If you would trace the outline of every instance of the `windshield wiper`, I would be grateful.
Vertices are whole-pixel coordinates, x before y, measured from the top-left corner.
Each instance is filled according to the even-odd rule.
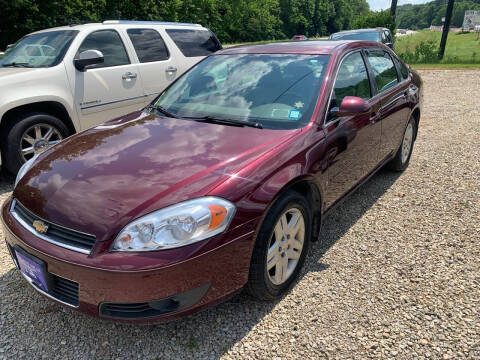
[[[166,109],[160,106],[157,106],[153,105],[149,108],[155,111],[159,112],[164,115],[171,118],[177,118],[179,117],[170,112]]]
[[[7,63],[2,65],[2,67],[26,67],[30,68],[33,66],[28,63],[14,62],[10,62],[12,63]]]
[[[256,122],[253,122],[245,120],[239,120],[220,118],[212,116],[206,116],[202,117],[185,117],[183,118],[190,119],[200,122],[205,122],[210,123],[230,125],[234,126],[247,127],[252,127],[260,129],[264,128],[263,127],[260,123]]]

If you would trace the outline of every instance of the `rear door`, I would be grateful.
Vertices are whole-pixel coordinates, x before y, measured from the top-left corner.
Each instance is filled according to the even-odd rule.
[[[340,106],[343,99],[348,96],[355,96],[368,100],[372,105],[372,113],[336,118],[327,117],[325,127],[329,157],[328,178],[328,192],[326,196],[327,208],[331,205],[354,186],[372,170],[377,163],[381,132],[381,128],[376,122],[376,105],[372,101],[371,83],[365,62],[361,51],[356,51],[347,55],[342,61],[335,79],[335,83],[330,102],[329,109]]]
[[[104,56],[104,63],[95,66],[84,71],[75,70],[74,83],[74,91],[75,103],[79,116],[82,129],[88,128],[97,124],[134,111],[142,108],[144,103],[144,97],[142,85],[137,66],[131,59],[124,44],[124,40],[115,29],[103,29],[89,33],[79,47],[76,57],[80,53],[87,50],[100,50]]]
[[[138,60],[138,70],[141,76],[144,90],[145,100],[146,105],[157,95],[168,86],[182,73],[186,70],[186,64],[182,63],[181,55],[169,48],[158,30],[153,28],[131,28],[126,30],[127,35],[131,42],[136,56]]]
[[[409,82],[401,78],[398,73],[391,56],[387,51],[380,49],[375,49],[366,51],[367,58],[374,82],[376,95],[375,98],[379,100],[381,105],[379,112],[379,116],[381,123],[381,132],[380,161],[394,154],[398,148],[410,113],[408,101],[408,90]]]

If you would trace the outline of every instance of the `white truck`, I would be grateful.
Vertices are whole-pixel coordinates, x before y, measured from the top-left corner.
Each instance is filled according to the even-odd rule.
[[[221,44],[211,31],[197,24],[139,21],[120,21],[114,20],[101,23],[66,26],[36,32],[25,36],[7,50],[0,62],[0,144],[2,163],[11,173],[16,173],[23,163],[46,148],[77,132],[144,107],[176,78],[209,54],[221,49]]]

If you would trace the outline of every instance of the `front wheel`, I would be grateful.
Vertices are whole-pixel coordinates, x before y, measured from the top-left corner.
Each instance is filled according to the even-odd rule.
[[[5,166],[12,174],[16,174],[21,166],[35,155],[44,151],[62,140],[68,136],[68,129],[62,121],[55,117],[48,114],[40,113],[31,113],[19,117],[6,131],[6,135],[2,140],[3,144],[2,155],[5,162]]]
[[[403,136],[402,143],[395,156],[392,161],[387,164],[387,168],[391,170],[400,172],[405,170],[408,167],[414,144],[416,129],[416,123],[415,118],[411,117],[408,123]]]
[[[260,300],[271,300],[281,297],[289,288],[298,276],[304,262],[309,246],[312,228],[312,218],[310,206],[302,195],[293,191],[289,191],[274,204],[268,213],[259,231],[253,251],[247,287],[248,292],[254,297]]]

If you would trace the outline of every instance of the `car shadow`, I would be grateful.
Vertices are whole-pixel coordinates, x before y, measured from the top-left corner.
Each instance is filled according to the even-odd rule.
[[[37,294],[24,280],[7,255],[2,257],[2,269],[8,268],[6,261],[10,261],[10,269],[0,277],[0,322],[3,339],[13,339],[2,345],[6,354],[13,353],[33,356],[51,351],[54,356],[71,358],[83,353],[86,357],[155,358],[219,358],[247,335],[264,317],[268,316],[281,300],[273,302],[259,302],[242,293],[224,303],[194,315],[171,323],[142,326],[104,321],[64,308]],[[322,262],[322,257],[365,213],[393,184],[399,178],[398,174],[385,171],[380,171],[331,213],[325,221],[321,239],[312,246],[299,280],[308,273],[325,271],[329,265]],[[0,245],[0,253],[4,255],[7,250],[4,245]],[[28,336],[16,336],[19,334],[28,334]]]

